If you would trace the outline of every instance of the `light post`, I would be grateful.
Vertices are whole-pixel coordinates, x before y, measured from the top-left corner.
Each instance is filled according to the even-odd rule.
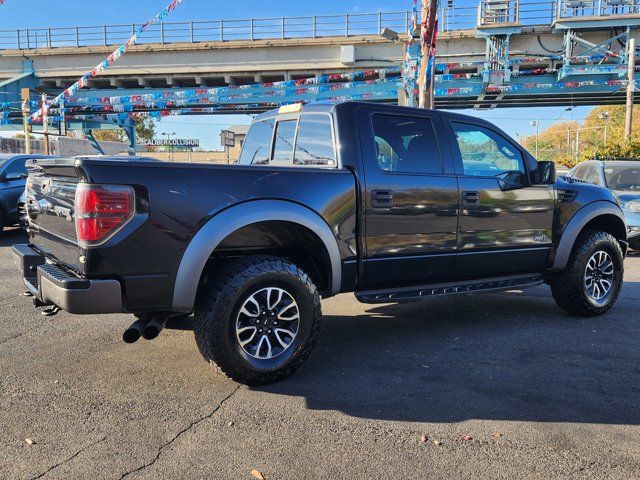
[[[168,133],[164,132],[160,134],[167,137],[167,148],[169,155],[169,161],[173,160],[172,159],[172,155],[171,142],[170,144],[171,137],[176,135],[176,133],[174,132]]]
[[[535,147],[535,152],[536,160],[538,157],[538,151],[539,131],[539,121],[537,120],[532,120],[531,122],[530,120],[530,125],[536,127]]]
[[[610,115],[608,111],[605,111],[600,113],[599,117],[604,120],[605,120],[604,133],[604,144],[606,147],[607,141],[608,124],[610,119]]]

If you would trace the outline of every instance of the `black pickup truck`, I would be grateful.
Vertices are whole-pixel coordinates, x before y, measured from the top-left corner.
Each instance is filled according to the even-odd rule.
[[[417,301],[440,295],[516,289],[547,283],[558,305],[572,315],[591,316],[602,314],[613,306],[621,288],[627,243],[624,216],[613,193],[595,185],[556,177],[552,163],[537,161],[506,134],[486,121],[457,114],[369,103],[349,102],[332,104],[289,105],[256,117],[245,141],[238,166],[161,163],[132,158],[84,157],[30,161],[27,185],[29,244],[13,246],[19,266],[36,306],[82,314],[129,312],[138,318],[123,336],[128,342],[157,336],[167,321],[193,321],[196,341],[203,356],[228,376],[246,384],[271,383],[293,372],[308,356],[318,336],[322,298],[349,291],[364,303]]]

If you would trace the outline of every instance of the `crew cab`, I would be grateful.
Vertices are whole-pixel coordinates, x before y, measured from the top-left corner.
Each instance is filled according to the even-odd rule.
[[[590,316],[603,314],[614,305],[622,284],[624,256],[627,248],[625,219],[612,191],[570,179],[556,179],[553,163],[537,161],[507,134],[484,120],[452,113],[360,102],[330,104],[289,105],[257,116],[249,129],[238,165],[196,165],[101,157],[33,160],[29,164],[26,205],[29,219],[29,244],[13,246],[25,283],[36,304],[52,314],[60,308],[75,314],[132,313],[138,318],[122,337],[129,342],[157,336],[167,321],[192,316],[196,341],[203,356],[232,379],[252,385],[277,381],[297,369],[309,355],[319,333],[321,298],[352,291],[361,302],[382,303],[427,300],[433,296],[518,289],[548,283],[558,306],[573,315]]]

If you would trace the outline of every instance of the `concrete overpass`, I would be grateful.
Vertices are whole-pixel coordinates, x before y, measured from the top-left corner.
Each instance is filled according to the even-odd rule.
[[[444,4],[439,13],[442,30],[439,35],[436,80],[436,106],[450,108],[614,103],[623,101],[621,80],[626,79],[627,44],[640,22],[640,0],[461,0],[454,8]],[[401,65],[410,12],[382,13],[267,19],[221,20],[161,24],[145,34],[144,43],[133,47],[122,59],[103,74],[89,81],[88,88],[79,93],[78,98],[144,94],[148,92],[175,92],[194,87],[219,87],[306,78],[329,73],[367,70]],[[34,90],[57,93],[105,58],[136,26],[111,26],[32,29],[0,32],[0,91],[15,95],[19,86],[28,86]],[[386,28],[399,33],[398,38],[392,39],[379,35]],[[381,100],[397,101],[397,94],[393,92]],[[597,78],[593,85],[584,84]]]

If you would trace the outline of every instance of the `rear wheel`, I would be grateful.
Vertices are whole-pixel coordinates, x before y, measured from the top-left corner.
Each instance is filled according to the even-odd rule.
[[[307,274],[294,264],[278,258],[263,256],[253,256],[232,261],[213,273],[201,286],[194,311],[194,321],[196,341],[203,357],[227,376],[241,383],[256,385],[275,382],[293,373],[308,357],[316,341],[321,317],[320,299],[315,286]]]
[[[5,226],[5,219],[4,214],[0,208],[0,232],[1,234]]]
[[[623,282],[624,261],[621,249],[616,239],[611,235],[605,232],[588,230],[580,234],[574,246],[566,268],[552,278],[550,282],[553,296],[558,306],[573,315],[586,316],[596,316],[607,312],[614,304],[619,294]]]

